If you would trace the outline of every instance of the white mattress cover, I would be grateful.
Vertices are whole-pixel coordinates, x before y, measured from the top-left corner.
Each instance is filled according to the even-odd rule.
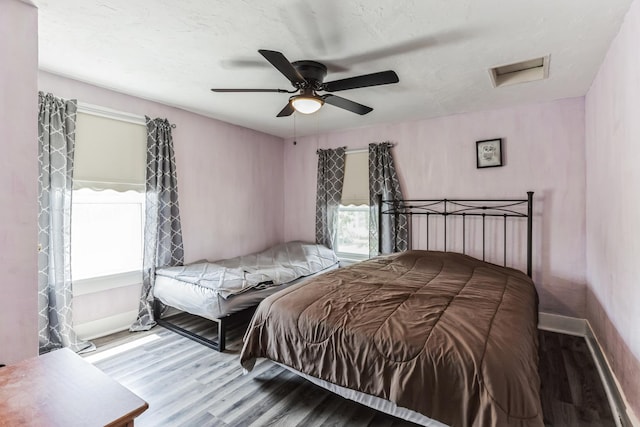
[[[335,394],[362,404],[378,411],[383,412],[398,418],[424,426],[431,427],[448,427],[447,425],[412,410],[400,406],[390,401],[371,395],[347,388],[325,381],[298,371],[281,363],[273,362],[279,365],[315,384]]]
[[[174,277],[156,276],[153,293],[155,298],[159,299],[163,304],[212,320],[217,319],[256,305],[270,295],[309,278],[337,268],[340,263],[336,263],[317,273],[296,279],[287,283],[262,289],[254,289],[246,291],[240,294],[224,298],[214,289],[192,283],[182,281]]]
[[[271,247],[260,252],[228,259],[213,261],[201,261],[184,265],[158,268],[155,272],[156,277],[163,276],[174,278],[183,282],[194,284],[213,289],[225,298],[245,292],[250,289],[274,286],[290,282],[300,277],[305,277],[322,270],[338,262],[335,252],[324,245],[299,241],[289,241]]]

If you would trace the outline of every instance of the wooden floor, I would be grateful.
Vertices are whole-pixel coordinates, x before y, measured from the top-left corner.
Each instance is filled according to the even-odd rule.
[[[268,361],[260,359],[251,373],[243,375],[238,360],[243,331],[242,327],[229,330],[226,353],[219,353],[163,328],[157,327],[141,334],[124,332],[93,341],[99,347],[96,352],[85,355],[86,359],[148,402],[151,407],[135,421],[136,426],[387,426],[414,426],[414,424],[386,415],[328,392]],[[615,426],[605,394],[585,343],[583,339],[542,331],[540,335],[540,373],[542,381],[542,393],[541,397],[546,426]],[[181,324],[209,336],[214,324],[193,316],[183,315]]]
[[[540,341],[539,352],[540,359],[539,372],[541,379],[541,400],[546,425],[561,426],[616,426],[601,380],[584,338],[544,331],[540,331],[539,337]]]

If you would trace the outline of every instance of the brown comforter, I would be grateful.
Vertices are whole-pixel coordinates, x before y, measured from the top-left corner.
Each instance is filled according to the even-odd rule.
[[[261,303],[246,334],[241,356],[242,366],[251,370],[256,358],[265,357],[326,381],[385,399],[444,423],[455,426],[539,426],[543,424],[539,393],[537,341],[537,294],[532,281],[520,271],[489,264],[461,254],[423,251],[411,251],[366,261],[325,274],[272,295]]]

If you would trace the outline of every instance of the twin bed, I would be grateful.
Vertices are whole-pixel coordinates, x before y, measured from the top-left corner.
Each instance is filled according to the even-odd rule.
[[[155,283],[153,291],[155,300],[155,318],[158,324],[195,341],[219,351],[224,351],[227,325],[235,320],[240,320],[251,315],[254,308],[268,296],[310,277],[338,267],[339,261],[334,252],[322,245],[294,241],[277,245],[257,253],[214,262],[202,261],[184,266],[157,269]],[[214,321],[217,326],[217,340],[212,340],[183,328],[169,318],[161,317],[165,307],[170,307]]]
[[[461,253],[448,252],[445,236],[445,251],[413,250],[382,256],[328,272],[280,290],[260,302],[247,330],[239,362],[249,371],[257,358],[265,357],[334,392],[395,416],[426,426],[543,426],[539,389],[537,335],[537,294],[531,278],[532,192],[526,200],[476,200],[404,201],[381,208],[381,215],[431,215],[444,216],[446,237],[447,221],[455,217],[462,220],[462,247],[466,249],[467,221],[474,217],[482,223],[482,252],[484,257],[485,223],[489,218],[504,221],[504,261],[507,250],[507,219],[527,218],[527,275],[515,269],[486,262]]]

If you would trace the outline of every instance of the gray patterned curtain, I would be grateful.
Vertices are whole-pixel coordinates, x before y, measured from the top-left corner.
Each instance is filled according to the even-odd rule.
[[[92,343],[79,340],[72,327],[72,290],[70,244],[71,238],[71,217],[72,181],[77,104],[75,100],[64,100],[39,91],[38,134],[39,190],[38,237],[39,246],[38,263],[38,287],[39,349],[41,354],[58,348],[67,347],[76,352],[95,349]]]
[[[137,321],[130,327],[130,331],[141,331],[150,329],[156,324],[153,311],[153,288],[155,280],[155,269],[159,267],[182,265],[184,261],[184,254],[178,202],[176,165],[174,155],[172,133],[172,125],[165,119],[151,119],[146,116],[147,136],[147,161],[146,182],[144,247],[143,264],[143,283]]]
[[[345,166],[345,147],[334,149],[317,149],[318,159],[317,182],[316,215],[316,243],[324,245],[333,249],[336,237],[336,226],[338,215],[338,210],[341,200]]]
[[[407,250],[408,244],[408,227],[406,215],[382,215],[382,222],[379,233],[378,216],[378,196],[382,195],[382,200],[395,201],[403,198],[398,177],[395,168],[391,151],[392,144],[388,142],[369,144],[369,180],[370,202],[370,229],[369,248],[370,256],[377,256],[379,252],[379,238],[383,254]]]

